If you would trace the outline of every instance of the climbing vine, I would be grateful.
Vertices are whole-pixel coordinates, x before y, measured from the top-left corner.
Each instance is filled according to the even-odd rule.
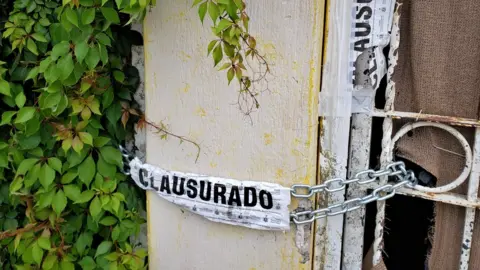
[[[122,156],[118,147],[133,138],[135,130],[149,126],[154,129],[165,139],[169,136],[195,144],[191,141],[168,130],[164,124],[155,124],[148,121],[132,97],[139,84],[139,71],[130,64],[132,45],[142,45],[142,36],[131,29],[130,23],[144,18],[155,0],[0,0],[0,31],[2,35],[0,48],[0,269],[32,269],[145,269],[147,251],[134,245],[130,236],[137,235],[144,220],[139,213],[144,207],[144,196],[122,172]],[[265,67],[262,75],[270,72],[266,61],[257,51],[255,38],[249,34],[248,17],[243,0],[196,0],[191,4],[198,7],[198,13],[203,23],[207,12],[213,24],[212,28],[215,38],[206,48],[219,70],[226,70],[228,83],[237,78],[241,95],[252,100],[249,106],[259,107],[254,86],[256,79],[247,75],[244,59],[249,56]]]

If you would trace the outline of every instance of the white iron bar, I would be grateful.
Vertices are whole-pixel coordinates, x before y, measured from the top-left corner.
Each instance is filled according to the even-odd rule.
[[[376,117],[387,117],[395,119],[414,119],[417,121],[424,121],[437,122],[444,123],[457,126],[480,127],[480,120],[474,119],[446,116],[418,113],[411,112],[391,111],[386,111],[375,109],[371,112],[371,116]]]
[[[468,208],[466,209],[461,251],[460,264],[459,269],[468,270],[469,266],[469,262],[472,239],[475,221],[475,215],[476,209]],[[478,201],[478,191],[480,179],[480,128],[476,128],[475,133],[475,140],[473,150],[473,159],[472,170],[470,176],[467,195],[467,199],[470,201]]]
[[[352,114],[352,125],[350,137],[350,141],[348,177],[353,178],[356,172],[369,169],[370,148],[372,125],[372,119],[369,115],[363,114]],[[345,214],[345,222],[343,242],[342,269],[361,269],[363,258],[365,208],[364,206],[357,210]],[[366,196],[367,190],[360,188],[360,185],[356,184],[348,187],[347,192],[347,200],[354,198]]]

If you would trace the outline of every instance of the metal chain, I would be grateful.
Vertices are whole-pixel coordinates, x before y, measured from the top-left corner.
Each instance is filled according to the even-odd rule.
[[[305,185],[293,185],[291,188],[291,196],[298,198],[309,198],[320,192],[332,193],[344,190],[350,184],[357,183],[361,185],[365,185],[377,181],[380,177],[385,176],[389,177],[394,175],[397,179],[396,184],[388,184],[375,188],[372,193],[361,198],[355,198],[323,208],[298,212],[291,214],[291,219],[295,224],[299,225],[311,223],[318,219],[343,214],[347,212],[354,211],[371,202],[378,201],[382,201],[391,198],[396,194],[396,190],[405,186],[412,187],[416,185],[417,179],[412,171],[407,171],[403,162],[396,162],[389,165],[384,169],[378,170],[365,170],[358,173],[351,179],[347,179],[337,178],[326,181],[322,184],[313,186]]]
[[[291,213],[291,220],[298,225],[312,223],[316,220],[330,216],[335,216],[356,210],[371,202],[378,201],[382,201],[391,198],[396,194],[396,190],[405,186],[412,187],[416,185],[417,180],[413,172],[406,170],[404,162],[396,162],[389,165],[384,169],[378,170],[374,170],[370,169],[359,172],[351,179],[336,178],[326,181],[322,184],[313,186],[300,184],[291,185],[291,196],[298,198],[310,198],[314,196],[318,193],[333,193],[345,190],[348,185],[356,183],[361,185],[365,185],[377,181],[381,177],[397,177],[396,184],[388,184],[375,188],[372,193],[361,198],[355,198],[323,208],[312,210]],[[119,146],[123,159],[125,165],[122,171],[125,175],[130,175],[129,163],[134,157],[124,147]]]

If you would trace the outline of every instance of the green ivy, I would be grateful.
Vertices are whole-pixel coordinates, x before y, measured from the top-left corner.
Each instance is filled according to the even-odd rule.
[[[128,26],[134,20],[142,20],[153,0],[0,0],[0,31],[2,38],[0,49],[0,269],[84,269],[146,269],[146,251],[133,245],[130,236],[139,234],[140,226],[146,221],[138,214],[144,208],[145,196],[122,172],[123,162],[118,146],[133,138],[135,128],[154,127],[164,139],[169,135],[196,144],[168,131],[163,124],[156,125],[147,121],[132,97],[139,84],[139,72],[130,63],[131,45],[142,45],[142,37]],[[249,91],[253,81],[243,73],[246,69],[242,60],[247,56],[260,57],[255,48],[255,39],[248,34],[248,17],[245,12],[245,3],[240,0],[195,0],[202,22],[208,13],[213,22],[212,30],[217,38],[207,46],[216,66],[223,61],[222,69],[226,69],[229,83],[236,76],[242,91]]]

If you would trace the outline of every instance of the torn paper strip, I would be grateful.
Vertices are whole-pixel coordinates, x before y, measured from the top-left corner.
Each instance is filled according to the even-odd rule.
[[[264,230],[290,230],[290,217],[288,207],[290,203],[290,189],[277,184],[251,181],[244,181],[187,173],[164,170],[148,164],[144,164],[136,158],[130,162],[131,174],[137,185],[146,190],[152,190],[165,199],[183,208],[200,215],[212,221]]]
[[[378,88],[381,80],[385,75],[387,71],[386,60],[382,50],[389,44],[395,0],[355,0],[354,5],[353,26],[351,44],[351,75],[353,78],[354,91],[353,89],[352,113],[367,113],[371,111],[374,99],[375,92]]]

